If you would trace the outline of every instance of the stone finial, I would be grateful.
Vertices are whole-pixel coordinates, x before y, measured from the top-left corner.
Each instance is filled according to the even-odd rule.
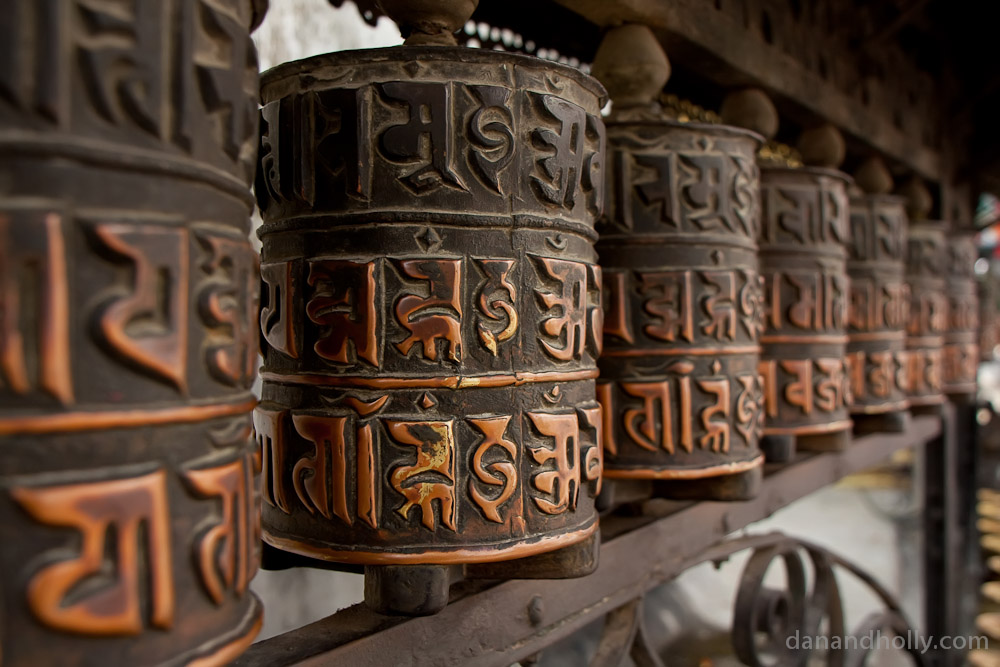
[[[836,127],[828,123],[804,131],[800,135],[797,146],[805,165],[837,169],[841,166],[846,154],[846,146],[842,135]]]
[[[638,24],[627,24],[610,29],[605,35],[597,51],[592,67],[592,73],[607,89],[613,104],[612,113],[617,116],[633,111],[659,112],[658,98],[671,73],[670,63],[658,40],[649,27]]]
[[[908,217],[911,221],[926,220],[929,216],[930,212],[933,207],[933,198],[924,181],[918,176],[914,175],[898,190],[898,194],[902,195],[906,200],[906,208]]]
[[[894,183],[889,171],[881,157],[874,155],[865,160],[857,170],[854,175],[855,182],[860,189],[867,194],[886,194],[892,191]]]
[[[406,45],[420,46],[429,45],[458,45],[454,35],[471,17],[478,4],[478,0],[377,0],[378,7],[398,24]]]
[[[762,135],[769,140],[777,133],[779,121],[777,110],[765,92],[756,88],[749,88],[728,94],[721,105],[720,114],[724,123],[749,129]]]

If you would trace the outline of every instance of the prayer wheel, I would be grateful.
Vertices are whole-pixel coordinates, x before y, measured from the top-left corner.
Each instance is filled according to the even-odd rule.
[[[846,192],[847,176],[840,171],[815,167],[788,169],[770,167],[762,170],[763,228],[761,242],[761,265],[765,280],[767,312],[760,367],[765,393],[765,441],[795,440],[794,450],[844,449],[849,443],[852,424],[846,400],[849,392],[845,364],[848,288],[845,245],[849,209]]]
[[[909,287],[910,302],[906,338],[906,362],[904,387],[912,413],[934,411],[945,399],[942,389],[942,349],[948,318],[948,303],[945,291],[946,227],[945,223],[926,219],[931,205],[931,196],[921,181],[913,178],[904,191],[907,197],[907,211],[910,221],[907,243],[906,282]]]
[[[978,291],[974,270],[974,264],[978,255],[973,232],[951,232],[948,237],[946,268],[946,291],[948,302],[948,325],[944,337],[943,360],[943,387],[945,394],[952,397],[973,396],[977,388],[977,374],[979,359],[978,340],[979,314]]]
[[[979,312],[979,320],[980,330],[978,347],[979,347],[980,362],[994,361],[995,349],[1000,343],[1000,309],[997,301],[1000,296],[1000,286],[997,279],[993,274],[988,273],[978,278]]]
[[[904,280],[907,230],[908,225],[902,197],[887,194],[892,188],[892,179],[881,160],[875,156],[864,163],[855,175],[856,184],[866,193],[851,197],[850,238],[847,268],[850,280],[848,363],[851,393],[850,411],[854,416],[856,432],[904,430],[908,419],[905,374],[905,335],[909,305],[909,290]]]
[[[67,664],[132,665],[227,664],[249,645],[261,626],[262,605],[247,587],[259,561],[259,513],[251,424],[256,367],[257,257],[248,239],[257,134],[257,61],[249,32],[262,18],[267,0],[234,0],[112,3],[11,0],[0,23],[0,387],[0,567],[2,571],[0,637],[4,666]]]
[[[380,610],[417,614],[434,612],[447,602],[448,565],[507,561],[597,541],[595,503],[602,472],[601,413],[594,396],[601,327],[601,270],[596,264],[594,223],[603,206],[605,131],[600,115],[606,91],[577,69],[519,55],[436,44],[455,40],[448,28],[433,36],[423,32],[435,26],[461,27],[469,16],[461,11],[425,22],[425,3],[387,8],[410,36],[403,47],[328,54],[280,66],[264,74],[258,194],[262,215],[262,269],[263,397],[254,417],[263,457],[263,539],[270,545],[308,558],[366,566],[366,600]],[[549,576],[578,576],[593,570],[596,560],[568,561]]]
[[[799,143],[808,166],[775,164],[777,160],[760,155],[761,171],[762,231],[760,241],[760,263],[765,282],[765,330],[762,337],[760,371],[763,383],[765,411],[762,447],[769,462],[789,461],[795,450],[842,450],[850,444],[852,422],[848,410],[849,389],[846,368],[848,281],[846,268],[849,207],[846,188],[851,178],[837,169],[844,156],[844,141],[835,127],[827,125],[804,131]]]
[[[669,121],[653,102],[670,70],[659,43],[646,27],[631,25],[610,31],[598,51],[593,70],[611,92],[614,106],[607,124],[611,184],[608,211],[602,223],[598,250],[605,281],[604,352],[599,362],[598,396],[604,415],[605,477],[611,480],[653,480],[656,494],[665,497],[736,499],[754,496],[759,485],[763,458],[758,448],[763,400],[758,372],[759,338],[762,327],[762,280],[758,272],[757,243],[760,222],[759,173],[754,156],[761,137],[741,128]]]

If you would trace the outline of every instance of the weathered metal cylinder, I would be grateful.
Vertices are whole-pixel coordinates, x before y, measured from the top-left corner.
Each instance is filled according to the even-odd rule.
[[[970,395],[976,392],[979,357],[978,344],[979,311],[978,294],[974,270],[974,264],[978,255],[974,235],[968,232],[949,233],[948,241],[946,289],[948,304],[948,325],[944,337],[943,362],[943,391],[949,395]]]
[[[1000,297],[1000,287],[997,276],[988,273],[978,278],[979,314],[979,348],[980,362],[994,361],[996,347],[1000,344],[1000,308],[998,308],[998,297]]]
[[[598,250],[605,281],[604,349],[597,395],[604,411],[605,477],[618,479],[695,480],[758,471],[763,459],[758,446],[761,425],[762,395],[758,370],[760,333],[763,327],[762,279],[758,272],[757,240],[760,223],[759,172],[754,155],[761,138],[752,132],[728,126],[637,120],[608,123],[609,161],[612,166],[608,212],[604,220]]]
[[[848,410],[848,377],[846,369],[848,282],[846,268],[849,208],[846,187],[850,179],[840,171],[815,167],[797,168],[764,167],[761,180],[762,228],[760,247],[761,272],[764,277],[766,312],[760,366],[765,398],[764,438],[794,438],[799,449],[839,449],[852,424]]]
[[[54,0],[14,0],[5,4],[0,29],[0,444],[0,600],[0,641],[4,665],[79,664],[225,664],[250,643],[261,625],[261,604],[247,588],[258,562],[259,524],[250,415],[256,357],[257,259],[248,237],[257,130],[257,63],[249,33],[266,7],[264,0],[183,0],[167,3],[67,3]]]
[[[258,199],[262,210],[264,388],[254,425],[263,448],[263,540],[281,549],[319,559],[379,565],[481,563],[542,553],[587,539],[598,527],[594,503],[602,468],[601,419],[594,388],[601,322],[601,271],[596,264],[594,220],[603,207],[605,130],[599,114],[606,93],[596,81],[572,68],[518,55],[450,47],[404,47],[326,55],[280,66],[264,75]]]
[[[903,357],[905,353],[905,333],[909,303],[909,293],[904,279],[907,221],[902,198],[890,195],[868,194],[851,198],[850,239],[847,265],[850,282],[850,295],[848,311],[849,337],[847,357],[851,393],[850,412],[858,416],[904,412],[908,405],[903,388],[905,381]]]
[[[941,404],[944,400],[942,385],[943,342],[948,318],[945,272],[946,246],[945,226],[942,222],[920,221],[910,225],[907,244],[906,282],[909,287],[910,302],[906,338],[906,361],[904,389],[911,407],[917,408]]]

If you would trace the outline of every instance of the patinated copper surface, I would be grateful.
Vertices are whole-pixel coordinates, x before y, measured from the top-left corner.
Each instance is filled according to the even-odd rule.
[[[945,393],[951,395],[975,394],[979,359],[978,341],[979,313],[978,293],[974,271],[974,264],[978,255],[974,235],[969,232],[951,232],[948,239],[946,265],[946,288],[948,303],[948,326],[944,336],[943,361],[943,388]]]
[[[761,270],[765,281],[766,320],[762,343],[760,369],[764,387],[765,437],[795,436],[799,448],[820,447],[833,434],[846,432],[852,427],[847,404],[849,389],[846,367],[848,283],[846,271],[849,207],[846,190],[849,178],[839,171],[814,167],[794,169],[768,166],[762,170],[761,193],[763,217],[760,247]]]
[[[258,499],[250,417],[257,348],[257,257],[247,238],[257,133],[257,63],[249,30],[261,17],[267,3],[247,0],[140,2],[14,0],[5,4],[0,29],[0,462],[0,567],[3,573],[0,637],[4,665],[87,664],[113,665],[224,664],[248,646],[261,625],[261,605],[247,586],[257,567],[259,538]]]
[[[910,405],[914,407],[937,405],[944,401],[942,389],[942,349],[948,318],[945,271],[946,265],[946,231],[944,223],[931,221],[911,223],[907,243],[906,282],[909,287],[910,302],[907,328],[904,377],[906,394]]]
[[[760,138],[754,133],[732,127],[642,120],[608,122],[609,160],[612,166],[611,196],[598,247],[605,283],[604,349],[597,395],[604,409],[605,477],[687,481],[755,470],[763,461],[758,447],[763,399],[758,371],[759,337],[763,327],[762,279],[758,272],[757,239],[760,224],[759,173],[754,154]]]
[[[593,497],[600,486],[602,422],[594,391],[601,326],[601,272],[593,249],[595,220],[603,206],[604,163],[603,88],[579,71],[526,57],[447,47],[405,47],[333,54],[281,66],[264,75],[258,199],[263,213],[263,286],[264,390],[254,421],[263,452],[264,540],[280,548],[321,559],[367,564],[470,563],[502,560],[535,554],[584,540],[597,528]]]
[[[851,198],[849,255],[847,267],[850,281],[848,362],[851,394],[850,412],[859,415],[883,414],[904,411],[908,405],[903,388],[905,384],[905,332],[909,302],[909,292],[905,281],[905,264],[907,221],[902,199],[891,195],[868,194]]]

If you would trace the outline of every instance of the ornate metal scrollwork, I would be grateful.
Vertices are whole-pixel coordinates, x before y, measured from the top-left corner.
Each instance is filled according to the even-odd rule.
[[[893,595],[863,569],[822,547],[778,533],[744,537],[720,543],[687,564],[688,568],[706,562],[720,563],[738,553],[750,550],[751,554],[742,571],[736,593],[730,638],[735,656],[741,663],[755,667],[787,667],[821,663],[833,667],[862,667],[873,650],[884,646],[885,642],[861,641],[880,633],[885,636],[905,638],[905,651],[915,666],[927,664],[919,649],[922,644]],[[613,667],[627,663],[627,658],[640,667],[659,667],[667,663],[658,650],[655,632],[645,627],[643,609],[649,602],[645,595],[626,602],[606,615],[603,628],[589,663],[590,667]],[[855,628],[848,629],[843,601],[835,573],[838,569],[851,575],[864,584],[884,604],[884,609],[866,616]],[[784,586],[778,589],[769,574],[776,566],[784,569]]]

